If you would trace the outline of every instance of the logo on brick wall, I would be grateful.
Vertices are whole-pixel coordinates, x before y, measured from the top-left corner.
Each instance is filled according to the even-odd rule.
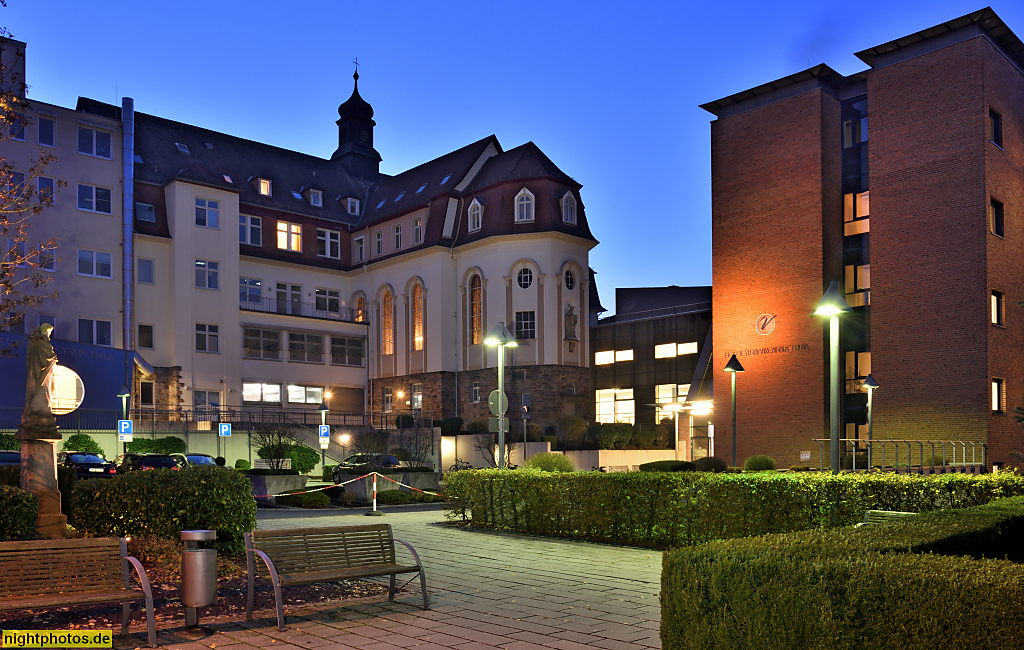
[[[761,314],[755,322],[755,330],[761,335],[766,336],[772,333],[775,327],[776,321],[776,314]]]

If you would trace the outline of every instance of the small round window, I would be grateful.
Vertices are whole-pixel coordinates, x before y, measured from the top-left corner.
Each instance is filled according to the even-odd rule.
[[[533,275],[532,270],[528,268],[524,268],[519,271],[517,278],[519,286],[524,289],[528,289],[531,285],[533,281]]]
[[[576,280],[574,275],[572,271],[566,270],[564,278],[566,290],[567,289],[571,291],[575,288]]]

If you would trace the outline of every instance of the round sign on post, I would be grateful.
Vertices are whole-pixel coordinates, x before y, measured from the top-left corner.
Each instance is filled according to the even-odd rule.
[[[508,407],[508,397],[503,393],[501,393],[497,390],[493,390],[489,395],[488,400],[489,408],[491,413],[496,416],[504,415]]]

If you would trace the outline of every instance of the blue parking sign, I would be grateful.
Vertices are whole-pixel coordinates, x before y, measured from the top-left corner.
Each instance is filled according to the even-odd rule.
[[[224,437],[231,437],[231,423],[219,423],[218,430],[219,436]]]
[[[328,438],[330,434],[330,425],[322,424],[324,425],[319,425],[319,430],[318,430],[320,438]]]
[[[133,442],[133,421],[129,420],[118,420],[118,442]]]

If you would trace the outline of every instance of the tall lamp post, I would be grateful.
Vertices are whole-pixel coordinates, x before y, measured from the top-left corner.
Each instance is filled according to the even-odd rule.
[[[125,384],[117,396],[121,399],[122,407],[122,419],[127,421],[127,402],[130,396],[130,392],[127,386]],[[127,453],[127,442],[123,442],[123,453]]]
[[[673,414],[673,445],[675,452],[676,460],[688,460],[685,458],[680,458],[679,433],[678,417],[680,412],[685,406],[679,402],[673,402],[661,405],[663,408],[672,412]]]
[[[732,420],[732,428],[731,432],[732,440],[732,466],[735,467],[737,462],[736,451],[736,424],[737,420],[736,413],[736,379],[737,373],[745,371],[734,353],[723,370],[731,374],[731,390],[732,404],[731,408]]]
[[[830,345],[830,461],[833,474],[839,474],[840,454],[839,448],[840,432],[840,404],[841,400],[839,372],[839,322],[838,318],[840,314],[851,312],[851,308],[838,289],[838,281],[833,280],[812,315],[829,318]]]
[[[504,322],[499,322],[490,332],[484,340],[485,344],[491,347],[497,347],[498,361],[498,404],[507,404],[507,399],[504,392],[504,352],[506,347],[517,347],[518,345],[515,338],[505,326]],[[497,409],[502,412],[496,414],[498,418],[498,468],[505,468],[505,421],[503,409]]]
[[[316,410],[320,413],[321,421],[321,426],[325,426],[327,414],[329,413],[329,408],[323,400],[321,404]],[[323,439],[321,437],[321,450],[322,456],[321,469],[326,463],[326,446],[322,442]],[[329,442],[329,437],[327,439]]]
[[[875,381],[870,373],[863,382],[862,387],[867,390],[868,395],[867,402],[868,445],[868,470],[871,471],[871,463],[872,447],[871,442],[873,438],[872,431],[872,419],[873,415],[872,411],[873,393],[880,385]]]

